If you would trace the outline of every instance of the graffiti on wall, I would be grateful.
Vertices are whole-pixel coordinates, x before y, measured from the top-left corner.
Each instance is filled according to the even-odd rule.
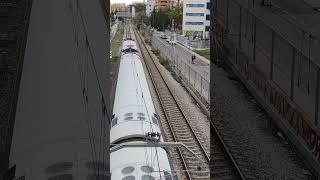
[[[238,68],[242,69],[241,73],[249,80],[252,81],[258,91],[264,98],[266,100],[270,103],[280,116],[281,115],[291,126],[291,127],[299,137],[303,140],[305,144],[309,149],[315,158],[320,162],[320,133],[307,117],[299,110],[293,105],[289,97],[285,95],[271,85],[263,74],[252,65],[244,66],[240,59],[238,59],[237,64]]]

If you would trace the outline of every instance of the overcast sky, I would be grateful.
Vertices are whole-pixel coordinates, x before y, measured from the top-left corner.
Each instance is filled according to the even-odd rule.
[[[141,2],[144,0],[110,0],[111,4],[116,3],[122,3],[131,4],[133,2]]]

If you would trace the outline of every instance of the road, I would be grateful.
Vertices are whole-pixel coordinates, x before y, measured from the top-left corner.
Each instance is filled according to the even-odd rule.
[[[190,50],[179,44],[173,46],[166,42],[166,40],[160,38],[160,33],[155,33],[152,38],[152,46],[155,48],[160,50],[161,54],[167,57],[171,62],[173,70],[177,72],[182,75],[182,76],[208,103],[210,102],[210,66],[209,61],[202,57],[196,54],[196,58],[194,62],[195,63],[191,63],[191,57],[194,53]]]
[[[175,45],[174,47],[168,43],[167,44],[166,40],[160,38],[160,33],[155,33],[154,36],[154,38],[163,44],[167,50],[171,50],[171,53],[174,53],[179,59],[183,60],[183,62],[192,67],[192,69],[196,71],[199,74],[205,79],[210,82],[210,65],[209,61],[204,60],[197,55],[193,65],[191,62],[191,58],[192,54],[196,54],[191,51],[192,50],[187,49],[181,45],[179,44]]]

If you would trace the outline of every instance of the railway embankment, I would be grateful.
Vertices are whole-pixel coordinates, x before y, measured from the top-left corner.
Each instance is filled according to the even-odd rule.
[[[147,44],[146,48],[150,53],[150,55],[156,62],[158,68],[167,84],[174,93],[176,97],[180,102],[180,106],[183,110],[187,117],[192,127],[197,134],[198,137],[203,145],[206,152],[209,153],[210,149],[209,148],[209,138],[210,132],[209,125],[209,121],[206,115],[203,114],[199,107],[195,104],[193,99],[183,87],[175,80],[170,72],[159,62],[159,58],[153,53],[151,51],[151,47]],[[170,112],[163,112],[163,101],[161,102],[157,94],[158,93],[155,88],[151,88],[151,93],[155,102],[155,105],[158,112],[159,113],[162,126],[165,132],[170,129],[167,120]],[[177,172],[178,177],[183,177],[185,173],[183,166],[179,162],[178,156],[177,152],[171,151],[169,149],[170,155],[171,160],[172,159],[174,168]],[[168,131],[165,135],[166,140],[172,140],[172,136]],[[151,77],[148,77],[149,85],[153,87],[155,85],[151,81]],[[178,126],[178,124],[176,124],[174,118],[171,125]],[[206,171],[201,173],[207,173]],[[171,111],[172,116],[173,115]]]
[[[214,76],[211,82],[211,91],[212,103],[211,119],[221,134],[227,146],[231,149],[231,153],[234,157],[246,179],[295,179],[299,180],[316,178],[309,169],[302,156],[286,138],[282,132],[276,127],[269,116],[251,94],[236,75],[229,69],[225,69],[212,65]]]
[[[111,51],[112,57],[110,60],[111,68],[111,72],[110,70],[109,74],[111,78],[111,83],[110,88],[111,86],[110,97],[111,97],[110,99],[112,103],[110,103],[112,110],[113,105],[116,88],[117,77],[120,64],[120,59],[119,61],[120,55],[120,48],[123,40],[124,32],[124,24],[120,23],[122,24],[118,24],[117,29],[115,32],[114,36],[112,37],[111,44]]]

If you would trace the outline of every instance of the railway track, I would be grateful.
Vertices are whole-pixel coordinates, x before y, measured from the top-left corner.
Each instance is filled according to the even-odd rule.
[[[141,36],[134,28],[133,30],[142,55],[154,86],[169,127],[165,132],[169,132],[172,139],[166,139],[169,141],[181,142],[194,152],[204,161],[200,162],[186,152],[178,150],[178,158],[181,165],[182,179],[211,179],[222,179],[220,180],[229,179],[244,179],[244,178],[219,134],[213,126],[211,137],[211,143],[213,146],[212,160],[210,165],[211,167],[211,175],[209,168],[209,156],[191,125],[190,126],[189,120],[183,110],[180,106],[179,102],[173,92],[168,85],[154,61]]]

